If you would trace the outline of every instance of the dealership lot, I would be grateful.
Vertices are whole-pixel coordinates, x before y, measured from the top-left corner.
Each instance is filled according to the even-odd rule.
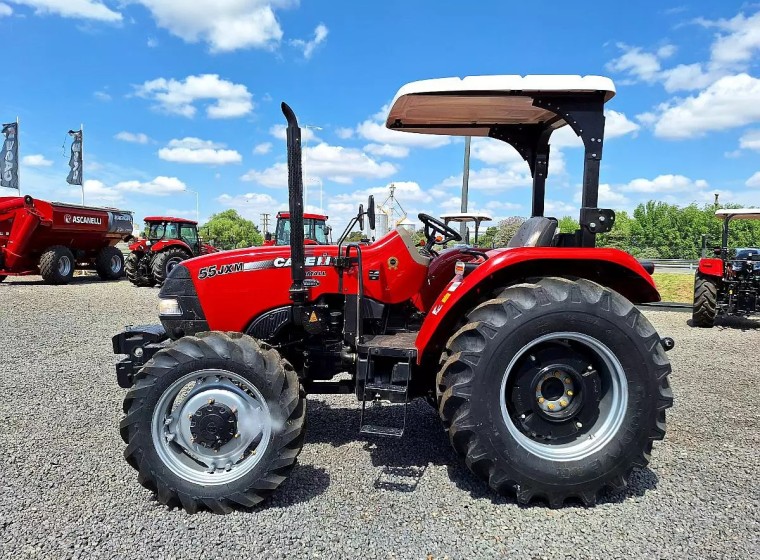
[[[555,511],[543,506],[519,507],[512,499],[495,496],[463,466],[453,452],[432,409],[422,401],[411,405],[408,432],[402,440],[366,439],[358,435],[359,405],[352,396],[320,396],[309,399],[307,442],[292,476],[263,507],[222,517],[205,512],[193,516],[161,506],[137,483],[136,474],[122,458],[123,443],[117,433],[124,391],[116,386],[110,337],[127,324],[156,323],[156,289],[135,287],[125,281],[106,283],[78,276],[70,286],[44,286],[37,276],[0,283],[0,411],[3,458],[0,473],[0,557],[39,558],[171,558],[253,556],[280,558],[321,557],[436,558],[547,557],[609,558],[652,557],[750,557],[760,544],[760,418],[758,414],[760,321],[733,320],[708,331],[690,328],[688,313],[645,311],[661,335],[674,337],[672,385],[676,403],[669,413],[667,438],[655,446],[649,469],[636,471],[626,492],[606,496],[596,508],[568,507]]]

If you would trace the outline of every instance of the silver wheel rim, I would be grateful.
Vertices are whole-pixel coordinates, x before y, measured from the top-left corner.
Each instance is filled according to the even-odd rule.
[[[620,362],[608,347],[598,340],[585,334],[574,332],[558,332],[544,335],[526,345],[515,354],[506,369],[502,380],[500,395],[502,417],[510,434],[521,447],[537,457],[552,461],[574,461],[584,459],[604,448],[618,432],[625,416],[628,402],[628,390],[625,372]],[[607,392],[600,403],[600,413],[594,424],[584,434],[574,441],[561,444],[542,443],[531,438],[520,431],[508,411],[506,394],[509,377],[518,361],[532,349],[541,344],[556,340],[570,340],[580,343],[593,352],[604,365],[604,372],[599,372],[607,377]]]
[[[113,255],[110,261],[110,268],[112,273],[116,273],[120,272],[122,267],[121,260],[118,255]]]
[[[153,412],[151,429],[153,445],[162,462],[176,475],[189,482],[201,485],[216,485],[229,483],[242,477],[256,466],[270,445],[272,438],[272,421],[269,408],[261,393],[251,382],[239,375],[225,370],[209,369],[190,373],[175,381],[162,395]],[[191,433],[191,415],[211,402],[222,404],[233,410],[237,419],[237,435],[215,451],[195,442]],[[183,391],[191,384],[188,392]]]
[[[68,276],[71,271],[72,266],[71,261],[69,257],[64,255],[59,258],[58,265],[58,271],[61,276]]]

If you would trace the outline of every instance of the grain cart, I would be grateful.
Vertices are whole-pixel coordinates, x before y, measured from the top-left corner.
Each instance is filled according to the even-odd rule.
[[[306,393],[353,393],[362,404],[358,431],[369,436],[401,437],[405,432],[407,403],[418,396],[434,403],[453,446],[473,473],[496,491],[514,495],[521,504],[539,498],[558,508],[568,499],[592,505],[602,489],[622,490],[633,468],[647,465],[654,442],[665,435],[665,410],[672,405],[667,351],[673,340],[661,337],[634,304],[659,300],[653,280],[636,259],[621,250],[595,248],[595,236],[612,228],[614,212],[596,206],[604,132],[604,104],[616,91],[608,78],[571,76],[492,76],[421,81],[402,87],[391,104],[386,126],[397,132],[496,137],[518,149],[533,173],[532,217],[521,226],[510,247],[485,251],[461,245],[439,252],[435,246],[462,239],[457,231],[428,214],[420,214],[427,243],[418,250],[409,231],[399,227],[371,243],[345,243],[350,226],[335,245],[304,245],[301,134],[294,112],[286,105],[291,246],[256,247],[203,256],[176,265],[159,293],[159,325],[129,328],[113,338],[114,353],[128,356],[116,364],[118,385],[128,388],[120,428],[127,462],[139,472],[138,482],[155,492],[160,503],[224,512],[260,503],[287,478],[305,441]],[[568,124],[585,143],[585,157],[580,228],[575,234],[556,234],[558,220],[544,216],[544,196],[551,132]],[[378,425],[374,401],[397,409],[398,425]],[[351,223],[374,228],[374,200],[361,207]]]
[[[695,276],[694,298],[692,324],[698,327],[712,327],[717,315],[729,315],[748,316],[760,312],[760,251],[749,249],[737,251],[734,257],[730,258],[728,245],[730,222],[739,219],[760,219],[760,208],[743,208],[739,209],[718,209],[715,216],[723,220],[721,248],[716,249],[717,256],[713,258],[703,258],[699,261],[698,270]]]
[[[37,200],[28,195],[23,197],[12,197],[0,198],[0,282],[10,275],[18,276],[40,274],[47,284],[66,284],[72,279],[75,269],[94,269],[103,280],[114,280],[124,275],[124,260],[122,252],[114,246],[124,237],[132,232],[132,213],[115,209],[90,207]]]
[[[134,239],[129,246],[130,253],[126,260],[126,275],[130,282],[138,286],[160,286],[174,267],[184,260],[200,255],[219,251],[215,247],[202,241],[198,234],[196,221],[181,218],[152,216],[145,218],[145,237]]]

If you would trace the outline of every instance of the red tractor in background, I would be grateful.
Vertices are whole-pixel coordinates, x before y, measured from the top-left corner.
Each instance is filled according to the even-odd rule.
[[[196,256],[219,251],[215,247],[202,241],[198,234],[196,221],[181,218],[152,216],[145,218],[145,234],[129,244],[130,253],[125,262],[126,275],[130,282],[138,286],[161,286],[173,268],[182,261]]]
[[[326,222],[328,218],[327,215],[312,213],[304,213],[304,243],[308,245],[312,244],[325,245],[331,243],[331,229]],[[290,244],[290,213],[286,211],[280,211],[277,215],[277,221],[274,235],[267,232],[263,246],[285,246]]]
[[[661,337],[635,304],[660,300],[650,273],[632,256],[620,250],[595,248],[595,235],[613,228],[614,211],[597,207],[605,119],[604,105],[616,92],[610,79],[594,76],[478,76],[416,82],[403,86],[391,104],[386,127],[401,132],[492,137],[514,146],[527,162],[533,177],[532,217],[521,226],[507,248],[487,250],[461,245],[441,250],[445,243],[462,240],[459,232],[429,214],[418,214],[425,227],[425,247],[416,248],[412,234],[401,226],[372,242],[346,243],[352,226],[375,228],[374,199],[359,211],[335,245],[304,245],[301,131],[291,108],[282,103],[287,125],[290,246],[251,247],[195,258],[176,265],[159,292],[159,325],[131,327],[113,337],[114,353],[126,355],[116,366],[118,385],[127,388],[120,427],[127,462],[139,472],[138,482],[155,492],[159,502],[192,512],[203,507],[222,513],[261,502],[286,480],[305,441],[307,394],[353,393],[362,404],[358,430],[367,435],[399,437],[405,433],[407,402],[420,396],[435,406],[452,445],[471,471],[497,492],[513,494],[521,504],[538,498],[557,508],[570,499],[592,506],[603,489],[622,490],[634,467],[646,467],[654,442],[665,436],[665,412],[673,402],[668,376],[672,369],[665,352],[674,346],[672,339]],[[550,134],[567,124],[586,146],[579,228],[574,234],[557,233],[557,219],[543,216]],[[397,425],[378,425],[376,409],[365,404],[386,401],[400,413]]]
[[[114,246],[132,232],[133,218],[132,213],[112,208],[100,208],[36,200],[28,196],[0,198],[0,283],[8,276],[41,275],[47,284],[67,284],[73,277],[75,269],[94,269],[102,280],[115,280],[121,278],[125,272],[123,253]]]
[[[725,208],[716,211],[715,216],[723,220],[721,246],[715,249],[715,257],[700,259],[695,279],[692,326],[708,328],[713,326],[716,318],[721,315],[749,316],[760,312],[760,250],[756,248],[738,249],[732,258],[729,247],[729,235],[730,223],[734,220],[760,220],[760,208]]]

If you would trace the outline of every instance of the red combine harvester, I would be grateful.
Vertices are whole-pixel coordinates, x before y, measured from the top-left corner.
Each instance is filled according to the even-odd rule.
[[[326,245],[330,243],[330,238],[331,228],[326,223],[328,216],[320,214],[310,213],[304,213],[304,244],[309,245]],[[274,237],[271,233],[267,233],[263,246],[285,246],[290,244],[290,213],[286,211],[282,211],[277,213],[277,222]]]
[[[124,274],[124,259],[122,253],[115,246],[124,236],[132,233],[133,221],[131,212],[108,208],[99,208],[36,200],[27,195],[23,197],[0,198],[0,283],[8,276],[34,275],[39,273],[48,284],[66,284],[72,279],[75,269],[95,269],[103,280],[116,280]]]
[[[159,325],[134,326],[113,337],[114,353],[127,355],[116,366],[119,385],[128,388],[120,430],[126,445],[125,458],[139,473],[138,482],[157,493],[157,501],[194,511],[202,507],[221,513],[258,504],[287,478],[305,441],[307,393],[354,393],[361,404],[358,430],[367,435],[399,437],[405,434],[407,403],[418,396],[435,405],[452,445],[470,470],[497,492],[512,493],[521,504],[540,498],[555,508],[572,499],[591,506],[603,489],[622,490],[635,467],[646,467],[655,441],[665,436],[665,410],[672,405],[667,352],[675,342],[660,336],[635,304],[660,300],[651,275],[633,256],[617,249],[595,248],[595,235],[611,230],[615,212],[597,206],[604,133],[604,105],[616,92],[610,79],[594,76],[478,76],[414,82],[402,88],[391,104],[386,126],[400,132],[491,137],[515,147],[528,164],[533,178],[532,217],[521,226],[506,248],[485,250],[462,245],[441,250],[445,243],[462,240],[460,233],[437,218],[420,213],[427,243],[418,249],[410,232],[401,226],[371,243],[346,242],[353,225],[375,227],[374,199],[360,209],[336,244],[304,246],[301,134],[294,112],[286,105],[291,236],[289,246],[253,247],[194,258],[175,267],[159,293]],[[558,220],[544,215],[550,135],[562,126],[568,126],[583,140],[585,151],[579,230],[572,234],[558,233]],[[365,405],[383,400],[396,409],[398,423],[389,426],[393,409],[383,413]]]
[[[196,221],[181,218],[152,216],[145,218],[145,237],[138,238],[129,245],[130,254],[126,261],[126,275],[133,284],[140,286],[149,286],[162,285],[167,276],[176,265],[187,259],[204,254],[218,252],[216,248],[202,241],[198,234]]]

